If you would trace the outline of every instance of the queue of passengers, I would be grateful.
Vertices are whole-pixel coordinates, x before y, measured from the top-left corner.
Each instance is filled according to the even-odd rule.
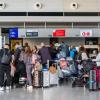
[[[35,65],[38,64],[42,64],[42,67],[46,67],[47,63],[47,60],[58,60],[62,57],[66,59],[68,57],[72,58],[74,60],[78,59],[83,60],[87,60],[88,58],[88,56],[86,51],[84,47],[85,46],[81,46],[78,50],[75,46],[70,46],[66,45],[63,41],[59,44],[60,43],[55,43],[51,44],[48,48],[44,43],[41,43],[40,47],[38,49],[36,45],[35,45],[31,48],[28,43],[24,43],[26,44],[22,47],[17,41],[15,45],[15,50],[13,50],[13,53],[10,49],[9,44],[5,44],[4,49],[3,47],[0,51],[0,90],[7,90],[11,89],[11,85],[13,88],[14,84],[17,88],[19,82],[19,78],[22,77],[27,77],[27,88],[32,89],[32,76],[31,78],[32,70],[34,73]],[[96,56],[97,61],[100,61],[100,53],[98,53],[97,58]],[[4,84],[5,82],[5,76],[6,78],[6,85]]]

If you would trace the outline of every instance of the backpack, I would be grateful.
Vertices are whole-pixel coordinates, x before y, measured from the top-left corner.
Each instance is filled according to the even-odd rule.
[[[20,57],[21,51],[18,47],[15,51],[14,55],[15,57],[15,62],[17,62],[18,61]]]
[[[82,60],[82,53],[81,52],[77,54],[75,59],[78,60]]]
[[[3,53],[3,54],[1,58],[1,63],[4,64],[10,64],[11,59],[11,55],[10,50],[6,52],[4,48]]]
[[[74,54],[74,58],[72,59],[75,59],[78,54],[78,52],[73,50]]]

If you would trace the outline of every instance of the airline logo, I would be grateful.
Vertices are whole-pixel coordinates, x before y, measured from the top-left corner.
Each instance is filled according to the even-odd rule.
[[[92,30],[80,30],[80,36],[83,37],[92,37]]]

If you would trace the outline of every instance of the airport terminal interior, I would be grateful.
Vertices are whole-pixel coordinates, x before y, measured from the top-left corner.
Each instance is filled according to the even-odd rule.
[[[93,100],[98,100],[100,97],[100,93],[99,91],[93,92],[95,91],[91,92],[82,87],[80,88],[81,87],[72,88],[70,84],[71,83],[66,83],[61,86],[54,87],[50,88],[41,89],[41,88],[36,89],[36,88],[32,90],[34,91],[27,91],[26,89],[22,88],[22,89],[17,88],[19,89],[14,89],[8,92],[0,92],[0,99],[3,100],[7,100],[9,98],[11,100],[26,100],[24,99],[29,100],[67,100],[65,99],[74,100],[81,100],[79,99],[86,100],[84,99]]]
[[[1,56],[1,51],[5,48],[5,44],[9,46],[9,50],[11,51],[12,55],[13,63],[11,62],[11,72],[15,74],[11,75],[11,82],[12,84],[14,79],[18,78],[18,83],[14,83],[8,90],[6,85],[4,91],[1,84],[3,82],[0,78],[0,100],[99,100],[100,98],[100,0],[0,0],[0,75],[2,76],[2,57],[5,53]],[[27,55],[25,61],[21,54],[27,53],[27,47],[31,55],[35,54],[36,58],[32,58],[32,55],[30,60],[34,59],[35,63],[31,62],[30,63]],[[19,69],[22,63],[25,68],[26,76],[21,76],[21,70],[24,74],[24,69],[17,70],[17,65]],[[19,55],[18,62],[14,59],[17,48],[21,50]],[[4,85],[8,77],[7,73],[4,71]],[[36,66],[29,69],[29,65]],[[47,50],[42,52],[42,48],[44,48]],[[45,60],[46,58],[46,62],[43,62],[43,56]],[[21,56],[23,60],[20,60]],[[5,67],[7,65],[3,63]],[[40,58],[42,60],[39,62]],[[27,66],[26,62],[28,62]],[[28,78],[31,77],[31,79]],[[68,56],[67,54],[68,51]],[[29,71],[31,72],[26,72]]]

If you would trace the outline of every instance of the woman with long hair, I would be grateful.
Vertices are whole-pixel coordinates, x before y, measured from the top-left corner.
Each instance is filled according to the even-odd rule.
[[[41,63],[41,58],[38,54],[38,51],[37,46],[33,46],[32,53],[32,62],[33,66],[35,66],[37,62]]]
[[[32,52],[29,46],[27,47],[25,47],[24,61],[24,62],[26,66],[27,80],[27,84],[30,85],[26,88],[31,89],[32,89],[32,74],[31,76],[32,70],[32,66],[33,68],[32,61]]]
[[[81,54],[81,60],[88,60],[88,56],[85,48],[83,47],[85,46],[81,46],[79,49],[79,53]]]

